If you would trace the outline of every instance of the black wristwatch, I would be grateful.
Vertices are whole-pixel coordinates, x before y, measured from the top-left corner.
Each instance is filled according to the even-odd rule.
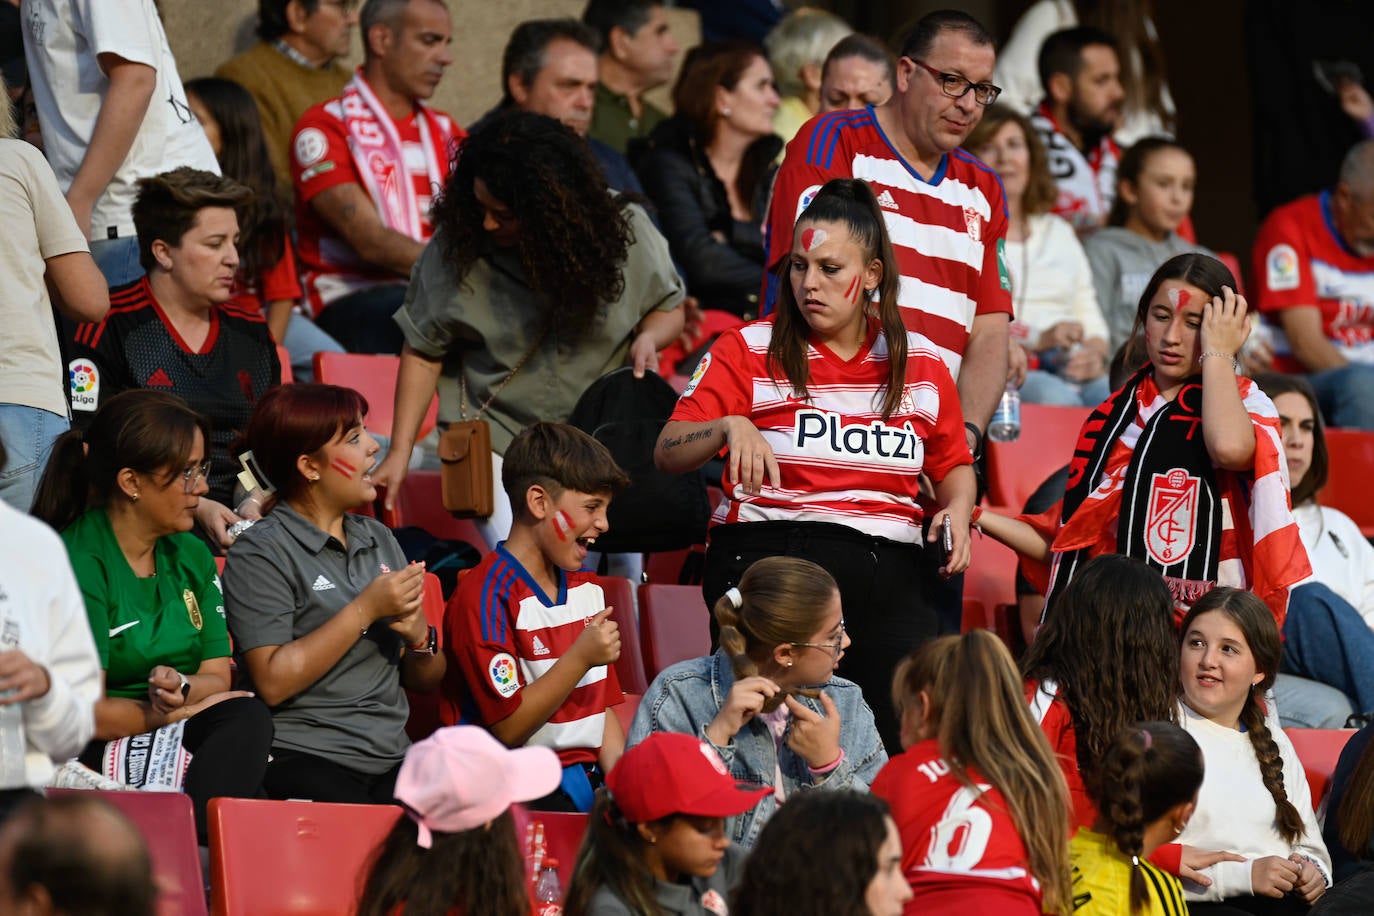
[[[984,437],[983,433],[976,424],[966,421],[964,425],[967,431],[972,432],[974,439],[974,447],[972,452],[972,456],[975,461],[981,458],[984,447]]]
[[[188,699],[191,688],[191,684],[187,676],[179,672],[178,673],[180,680],[180,685],[179,689],[184,701]]]
[[[437,655],[438,648],[437,643],[437,629],[433,626],[429,626],[427,630],[427,639],[421,646],[411,646],[407,647],[407,652],[414,655],[433,656]]]

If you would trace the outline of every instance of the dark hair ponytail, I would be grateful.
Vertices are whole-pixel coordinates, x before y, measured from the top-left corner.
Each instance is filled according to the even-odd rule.
[[[1148,901],[1147,883],[1140,867],[1146,828],[1177,805],[1192,800],[1201,784],[1204,771],[1202,754],[1195,740],[1179,726],[1166,722],[1149,722],[1123,729],[1109,747],[1102,761],[1095,789],[1102,815],[1110,826],[1110,834],[1121,853],[1131,859],[1133,864],[1130,881],[1130,906],[1132,914],[1143,909]]]
[[[1306,833],[1301,815],[1289,799],[1284,780],[1283,761],[1277,744],[1268,726],[1260,698],[1274,683],[1279,667],[1282,649],[1277,625],[1267,606],[1251,592],[1220,586],[1209,591],[1191,607],[1179,630],[1184,640],[1193,621],[1204,612],[1221,611],[1241,630],[1263,679],[1250,690],[1240,716],[1259,764],[1263,784],[1273,798],[1276,809],[1276,825],[1285,842],[1294,843]]]
[[[588,824],[565,897],[564,916],[586,916],[593,896],[601,886],[609,887],[633,912],[656,916],[661,913],[655,897],[651,875],[644,861],[645,840],[635,825],[626,820],[607,789],[603,787],[598,789],[589,815]]]

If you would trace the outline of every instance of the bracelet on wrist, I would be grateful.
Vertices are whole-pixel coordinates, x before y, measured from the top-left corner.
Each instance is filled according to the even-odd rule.
[[[837,757],[829,763],[821,767],[812,767],[808,764],[808,769],[812,775],[824,775],[829,773],[836,769],[845,758],[845,753],[842,747]]]
[[[984,447],[984,435],[981,429],[974,423],[967,421],[965,423],[965,429],[973,434],[974,444],[971,450],[973,459],[977,461],[982,455]]]
[[[1233,372],[1239,372],[1240,368],[1239,363],[1235,355],[1219,351],[1208,350],[1199,354],[1199,364],[1203,363],[1207,357],[1217,357],[1229,360],[1232,364]]]
[[[980,505],[974,505],[970,517],[970,528],[975,529],[981,532],[981,527],[979,523],[984,508]]]

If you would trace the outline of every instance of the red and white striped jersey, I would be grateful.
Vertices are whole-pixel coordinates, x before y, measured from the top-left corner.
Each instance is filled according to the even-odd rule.
[[[916,896],[906,905],[905,914],[959,914],[963,916],[1041,916],[1041,887],[1030,871],[1027,850],[999,790],[988,785],[976,771],[968,771],[976,789],[961,784],[941,757],[936,739],[919,742],[889,761],[873,781],[871,791],[888,802],[902,842],[902,868]]]
[[[970,463],[957,392],[936,348],[924,337],[908,331],[908,358],[904,391],[899,409],[884,421],[880,412],[889,370],[887,343],[874,322],[860,351],[847,362],[823,346],[808,346],[809,376],[806,398],[798,398],[785,379],[775,379],[768,371],[767,352],[774,324],[764,319],[722,334],[700,364],[670,419],[701,423],[736,414],[751,420],[772,448],[781,472],[781,489],[765,486],[759,496],[721,482],[727,496],[713,517],[713,524],[775,520],[835,523],[898,542],[917,542],[924,513],[918,503],[919,475],[923,469],[937,482],[956,466]]]
[[[589,571],[559,572],[560,588],[558,595],[547,596],[501,544],[475,568],[462,577],[445,613],[445,650],[462,670],[477,723],[488,726],[509,716],[520,706],[520,690],[547,671],[571,648],[591,617],[605,609],[604,593]],[[624,700],[612,666],[595,666],[584,675],[568,698],[526,743],[554,748],[564,765],[596,761],[603,737],[607,708]],[[453,705],[445,701],[440,712],[446,724],[451,724]],[[460,721],[471,722],[466,714]]]
[[[1003,262],[1007,219],[1002,184],[993,170],[960,148],[946,155],[929,182],[921,177],[902,159],[883,134],[872,108],[826,113],[808,122],[788,145],[786,158],[776,177],[769,214],[766,263],[771,269],[790,253],[795,222],[823,185],[832,178],[860,178],[869,182],[882,208],[901,276],[898,300],[908,329],[924,335],[936,345],[952,376],[957,377],[975,315],[1012,312],[1010,281]]]

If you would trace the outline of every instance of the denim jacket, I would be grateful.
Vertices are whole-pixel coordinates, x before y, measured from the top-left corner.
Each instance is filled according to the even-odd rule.
[[[840,744],[845,756],[837,768],[823,775],[813,775],[804,760],[784,743],[779,753],[767,725],[757,717],[751,718],[726,746],[714,746],[735,779],[740,783],[773,786],[778,767],[782,773],[785,795],[816,788],[866,790],[888,758],[876,728],[874,718],[857,684],[835,676],[822,687],[835,703],[841,719]],[[627,747],[635,745],[657,730],[694,734],[709,742],[704,730],[719,711],[735,680],[731,662],[722,651],[713,655],[680,662],[662,671],[654,680],[640,704],[627,738]],[[777,806],[776,796],[767,794],[754,809],[730,820],[728,826],[733,842],[750,849]],[[819,701],[797,695],[796,699],[818,713],[825,714]]]

